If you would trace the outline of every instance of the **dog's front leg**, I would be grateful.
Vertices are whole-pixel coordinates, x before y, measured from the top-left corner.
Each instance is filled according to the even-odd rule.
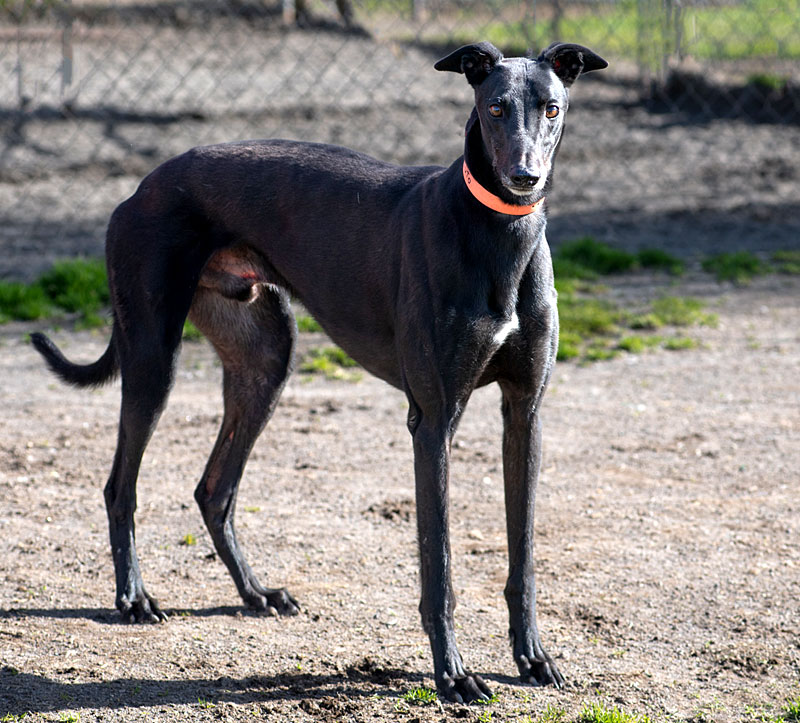
[[[466,671],[456,645],[453,616],[455,603],[451,580],[448,510],[449,450],[452,424],[438,416],[423,415],[412,401],[409,416],[409,428],[413,436],[417,514],[421,577],[421,596],[420,609],[423,627],[429,636],[433,654],[435,679],[439,694],[448,701],[468,703],[489,698],[492,694],[480,677]]]
[[[514,658],[523,681],[535,685],[553,684],[560,688],[564,681],[552,659],[542,647],[536,620],[536,592],[534,566],[534,506],[541,454],[541,425],[538,412],[539,393],[532,395],[521,394],[516,390],[504,385],[502,407],[504,424],[503,459],[509,557],[509,576],[505,590],[510,618],[510,633]]]

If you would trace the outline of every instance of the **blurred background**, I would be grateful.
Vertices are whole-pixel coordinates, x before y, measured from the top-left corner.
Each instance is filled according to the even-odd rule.
[[[689,260],[706,254],[746,249],[763,254],[800,245],[800,0],[332,0],[33,0],[0,2],[0,279],[31,280],[58,259],[76,255],[101,256],[108,215],[160,161],[196,145],[249,138],[282,137],[343,144],[392,162],[449,165],[461,152],[464,125],[473,101],[464,77],[432,70],[434,61],[460,44],[488,39],[509,55],[536,52],[555,39],[587,45],[609,61],[609,70],[584,76],[576,83],[551,198],[548,236],[553,246],[585,235],[627,250],[658,247]]]

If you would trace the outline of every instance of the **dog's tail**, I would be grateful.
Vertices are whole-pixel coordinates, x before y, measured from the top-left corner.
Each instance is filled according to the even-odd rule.
[[[84,365],[71,362],[67,359],[53,342],[44,334],[37,332],[31,335],[31,342],[34,347],[44,358],[50,369],[65,382],[76,387],[97,387],[113,380],[118,375],[119,369],[115,340],[113,332],[108,348],[96,362]]]

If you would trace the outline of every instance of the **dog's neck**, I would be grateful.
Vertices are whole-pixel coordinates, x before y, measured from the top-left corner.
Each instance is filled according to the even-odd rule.
[[[489,307],[500,313],[509,313],[516,305],[516,300],[522,276],[540,242],[544,242],[544,230],[546,222],[543,204],[539,204],[534,212],[526,215],[492,214],[488,218],[493,226],[498,223],[503,224],[506,230],[501,236],[493,235],[491,244],[482,240],[473,250],[480,258],[475,262],[488,272],[491,282],[489,293]],[[503,190],[495,175],[482,138],[477,112],[474,108],[466,127],[464,160],[473,176],[486,190],[502,199]]]
[[[491,193],[476,180],[469,169],[467,161],[465,159],[462,168],[462,175],[467,186],[472,195],[482,204],[491,210],[507,215],[514,216],[526,216],[534,212],[540,208],[544,201],[544,196],[532,204],[525,204],[521,205],[511,204],[504,201],[496,195]]]
[[[496,177],[486,150],[481,131],[480,122],[476,108],[473,108],[465,128],[464,159],[473,176],[481,186],[491,193],[501,198],[502,188]]]

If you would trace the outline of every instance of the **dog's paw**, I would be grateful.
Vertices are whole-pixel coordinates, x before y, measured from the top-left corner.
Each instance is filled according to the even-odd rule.
[[[270,616],[294,616],[300,613],[300,607],[298,603],[285,588],[273,589],[263,588],[259,587],[258,593],[254,595],[251,599],[247,601],[252,608],[259,612],[265,613]]]
[[[522,682],[538,687],[541,686],[553,685],[558,689],[563,687],[565,681],[551,657],[542,650],[541,655],[537,657],[531,657],[521,656],[516,660]]]
[[[150,596],[146,593],[132,600],[123,598],[117,601],[117,607],[124,622],[131,623],[157,623],[167,621],[167,616],[160,608],[156,599]]]
[[[279,589],[268,590],[266,595],[267,605],[267,612],[272,615],[291,616],[299,615],[300,607],[298,603],[284,587]]]
[[[467,673],[463,675],[452,676],[445,674],[437,683],[437,689],[440,696],[450,702],[469,704],[478,701],[489,701],[492,697],[492,692],[485,682],[477,675]]]

